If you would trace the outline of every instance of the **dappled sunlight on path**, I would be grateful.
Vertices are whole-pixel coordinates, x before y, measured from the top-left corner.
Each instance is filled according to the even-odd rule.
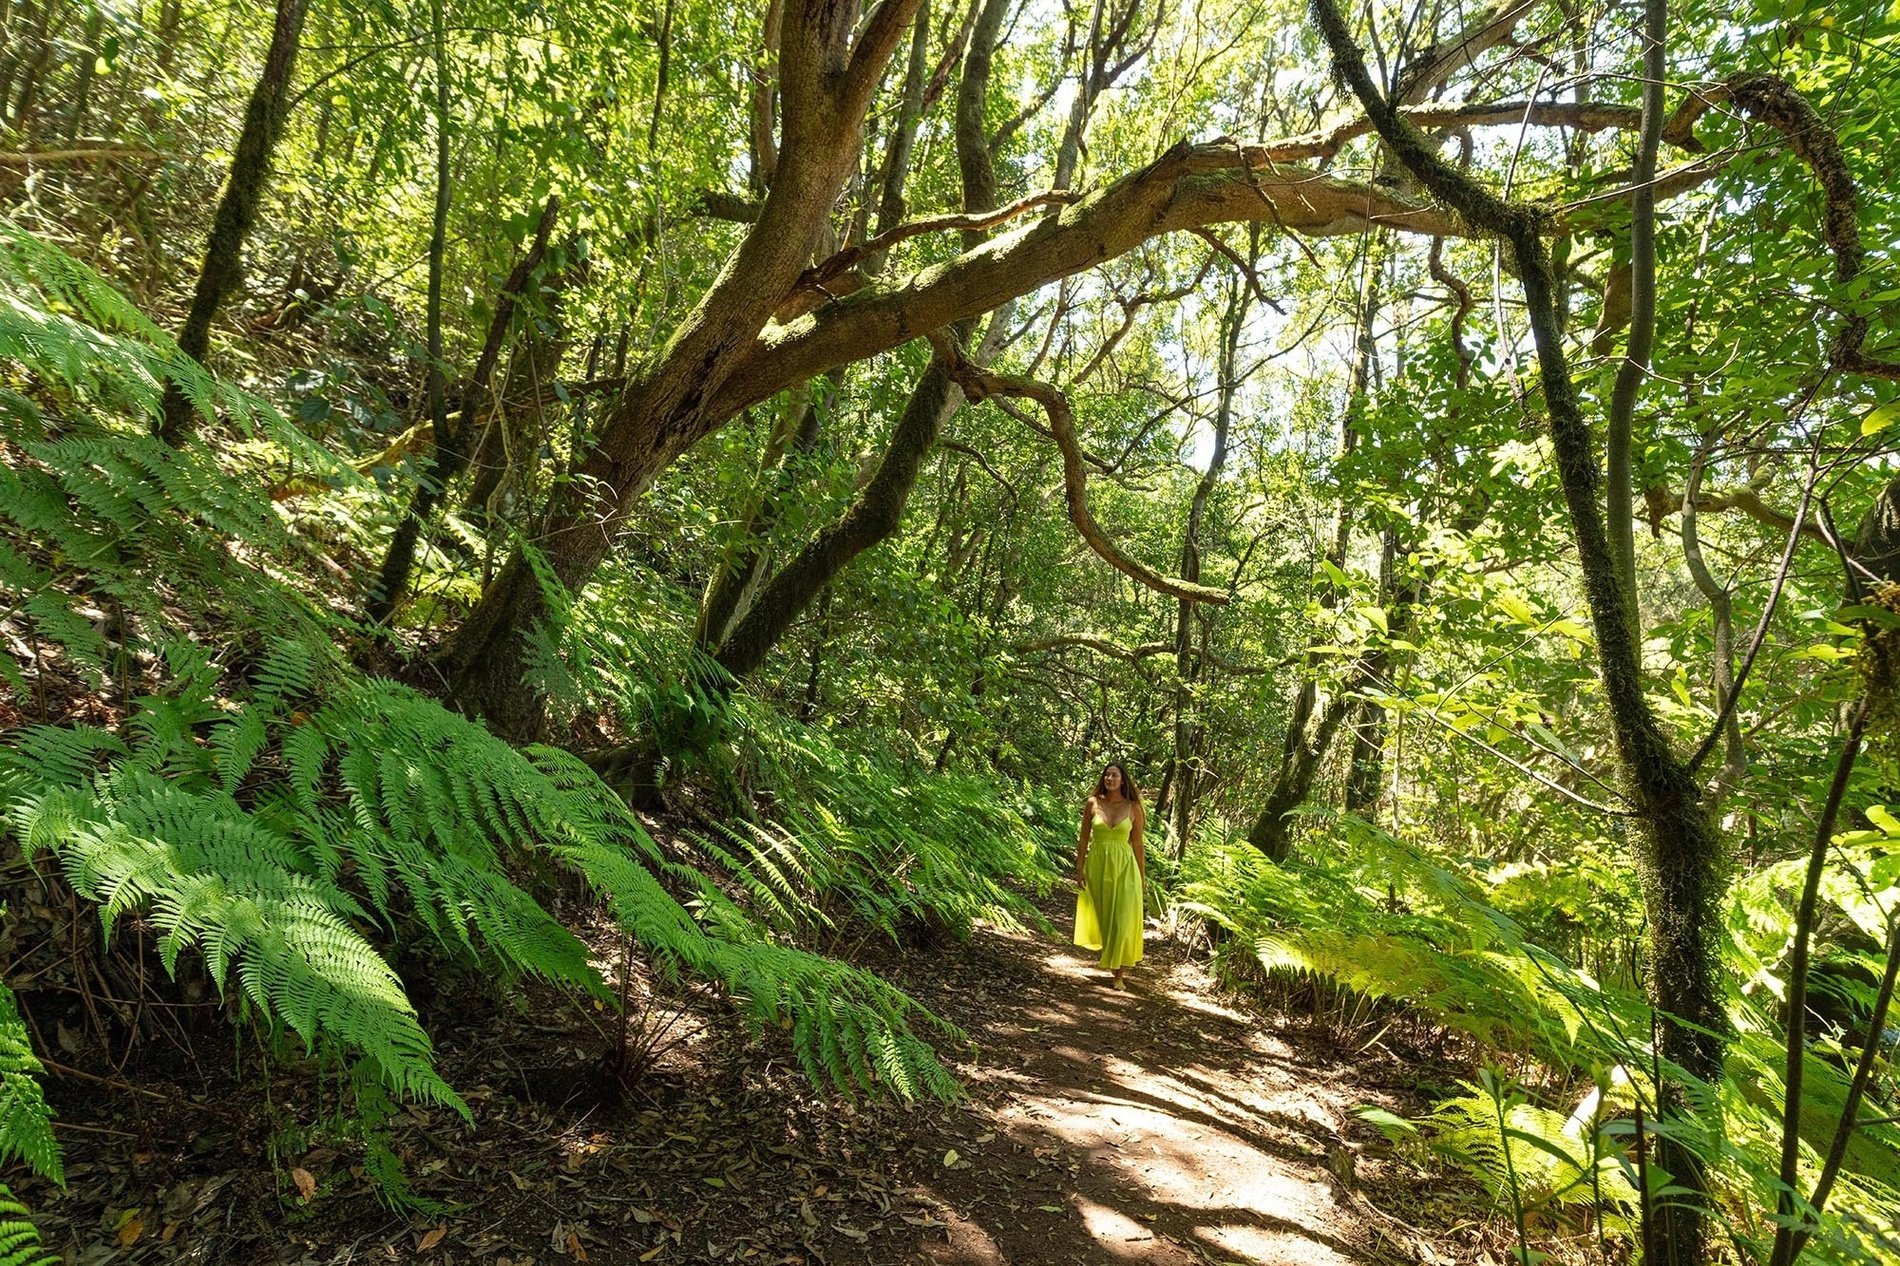
[[[927,1260],[940,1263],[1236,1262],[1262,1266],[1323,1266],[1374,1261],[1377,1246],[1360,1201],[1337,1183],[1327,1165],[1344,1147],[1345,1112],[1370,1096],[1269,1032],[1266,1023],[1219,1005],[1206,974],[1165,944],[1152,944],[1149,962],[1130,973],[1130,992],[1116,993],[1089,956],[1048,938],[984,931],[965,950],[967,988],[950,987],[942,1004],[979,1042],[979,1058],[960,1069],[974,1098],[967,1113],[981,1127],[929,1191],[947,1225],[946,1240],[928,1247]],[[980,1015],[968,1015],[968,993],[984,1000]]]

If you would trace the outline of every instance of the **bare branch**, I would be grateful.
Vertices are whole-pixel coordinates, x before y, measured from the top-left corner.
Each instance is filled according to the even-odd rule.
[[[1638,131],[1642,123],[1639,108],[1604,102],[1546,101],[1517,100],[1493,103],[1444,103],[1401,109],[1400,115],[1422,131],[1491,126],[1536,126],[1565,127],[1588,132],[1611,130]],[[1332,158],[1345,144],[1375,130],[1370,119],[1361,116],[1315,132],[1269,142],[1263,147],[1282,162]],[[1686,153],[1701,154],[1706,148],[1674,116],[1664,126],[1662,137]],[[1691,97],[1677,115],[1692,118],[1707,108]],[[1691,101],[1697,105],[1693,115],[1687,113]]]
[[[155,151],[137,147],[104,144],[65,149],[17,152],[0,152],[0,166],[29,166],[40,163],[93,161],[116,158],[139,159],[154,159],[161,156]]]
[[[1256,269],[1208,228],[1200,227],[1189,231],[1213,247],[1217,253],[1234,265],[1256,299],[1282,316],[1286,315],[1285,309],[1266,294]]]
[[[1692,502],[1662,486],[1652,486],[1643,493],[1652,532],[1658,532],[1664,519],[1690,505],[1695,511],[1711,513],[1734,510],[1782,532],[1788,532],[1796,526],[1794,517],[1768,506],[1755,489],[1743,486],[1723,491],[1702,492],[1695,488]],[[1827,545],[1827,536],[1816,523],[1804,516],[1800,534]]]
[[[1226,605],[1231,597],[1222,590],[1162,575],[1123,554],[1096,522],[1087,504],[1087,478],[1074,430],[1072,409],[1064,393],[1049,383],[979,369],[949,337],[937,333],[931,340],[939,355],[949,363],[951,375],[973,402],[997,395],[1030,399],[1042,407],[1049,420],[1051,433],[1062,453],[1065,494],[1071,520],[1087,544],[1110,565],[1146,587],[1183,601]]]
[[[1422,101],[1455,74],[1473,65],[1481,54],[1507,41],[1524,18],[1540,0],[1500,0],[1497,4],[1480,14],[1462,31],[1445,42],[1422,49],[1419,57],[1399,74],[1394,104],[1411,105]]]
[[[905,240],[928,233],[959,230],[967,232],[990,230],[1038,207],[1070,205],[1079,199],[1079,194],[1056,190],[1032,194],[994,211],[948,214],[907,221],[842,250],[809,269],[797,281],[793,295],[780,310],[777,318],[783,322],[812,309],[833,294],[834,282],[866,258],[883,254]],[[857,290],[859,282],[845,287],[846,292]]]

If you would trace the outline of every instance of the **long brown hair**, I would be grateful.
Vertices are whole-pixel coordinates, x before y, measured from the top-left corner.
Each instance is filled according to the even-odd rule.
[[[1098,779],[1094,794],[1099,799],[1106,799],[1107,793],[1105,778],[1109,769],[1117,769],[1121,775],[1121,786],[1120,793],[1123,798],[1131,802],[1139,801],[1140,793],[1125,764],[1119,760],[1114,760],[1105,765]]]

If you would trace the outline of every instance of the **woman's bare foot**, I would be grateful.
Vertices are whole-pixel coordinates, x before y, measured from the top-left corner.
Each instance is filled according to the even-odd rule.
[[[1127,987],[1122,970],[1115,970],[1112,976],[1113,984],[1113,988],[1119,991],[1126,991]]]

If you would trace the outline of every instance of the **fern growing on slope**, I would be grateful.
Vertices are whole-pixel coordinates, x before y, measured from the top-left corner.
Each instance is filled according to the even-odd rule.
[[[1191,854],[1183,878],[1179,906],[1233,934],[1220,948],[1225,968],[1241,965],[1319,976],[1370,997],[1393,1000],[1426,1012],[1443,1025],[1499,1049],[1530,1050],[1556,1063],[1585,1062],[1602,1048],[1595,1034],[1648,1030],[1641,999],[1605,989],[1585,974],[1527,940],[1515,921],[1489,904],[1474,883],[1414,847],[1354,818],[1335,819],[1344,848],[1315,859],[1280,867],[1240,840],[1211,837]]]
[[[716,981],[759,1026],[782,1026],[813,1081],[907,1096],[956,1094],[926,1037],[957,1037],[955,1030],[870,973],[780,943],[705,874],[663,856],[628,807],[574,756],[553,748],[515,748],[415,691],[355,671],[335,645],[352,626],[301,592],[288,568],[313,559],[256,485],[223,469],[206,448],[165,449],[146,430],[165,381],[179,380],[200,409],[264,431],[303,466],[337,466],[267,407],[208,377],[103,280],[52,248],[6,225],[0,238],[0,619],[41,644],[28,658],[0,660],[14,691],[30,707],[49,679],[68,673],[101,701],[107,724],[38,725],[10,733],[0,755],[0,821],[34,864],[55,863],[113,933],[135,912],[156,933],[163,967],[177,975],[195,958],[244,1019],[351,1056],[363,1105],[392,1093],[467,1108],[437,1070],[432,1046],[386,954],[400,940],[421,939],[490,976],[536,975],[582,995],[613,997],[582,943],[523,886],[559,867],[584,877],[662,968]],[[33,1055],[8,995],[0,1023],[0,1158],[19,1156],[56,1179],[60,1155],[45,1124]],[[31,1228],[0,1202],[0,1265],[37,1253]]]
[[[105,732],[42,727],[22,734],[6,760],[5,812],[29,857],[54,852],[77,892],[99,902],[108,931],[127,910],[144,909],[160,932],[162,962],[174,972],[183,948],[198,948],[215,983],[232,976],[256,1007],[312,1043],[330,1039],[359,1054],[393,1090],[462,1107],[434,1069],[431,1048],[393,972],[358,926],[416,920],[432,940],[487,970],[531,974],[605,998],[609,992],[581,942],[508,877],[540,854],[574,869],[608,897],[621,921],[663,964],[721,981],[759,1022],[793,1021],[792,1042],[812,1078],[843,1086],[879,1084],[901,1095],[952,1093],[952,1085],[911,1023],[953,1032],[869,973],[769,942],[697,873],[671,868],[699,888],[710,918],[697,922],[654,877],[665,864],[637,820],[575,757],[553,748],[516,749],[430,700],[394,683],[342,677],[331,700],[293,712],[296,644],[285,644],[263,662],[259,697],[226,715],[204,695],[147,700],[130,725],[132,744]]]

